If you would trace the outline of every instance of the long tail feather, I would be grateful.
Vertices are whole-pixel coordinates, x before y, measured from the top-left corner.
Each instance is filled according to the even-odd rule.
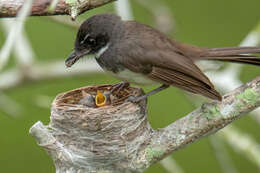
[[[211,60],[224,61],[229,62],[242,63],[247,64],[256,65],[260,66],[260,57],[251,56],[245,57],[247,56],[242,56],[236,55],[238,56],[221,57],[223,56],[217,57],[204,57],[203,59]]]
[[[213,60],[223,61],[232,62],[249,64],[256,65],[260,65],[260,56],[256,56],[251,54],[256,54],[260,53],[260,47],[229,47],[227,48],[216,48],[208,49],[206,53],[201,56],[200,55],[200,59]]]
[[[253,54],[260,53],[260,47],[228,47],[224,48],[216,48],[208,49],[208,56],[230,56],[234,55],[249,54]]]

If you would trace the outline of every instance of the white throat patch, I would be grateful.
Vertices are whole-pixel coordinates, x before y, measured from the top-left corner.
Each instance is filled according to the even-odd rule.
[[[109,48],[109,44],[108,43],[103,47],[96,53],[95,52],[95,57],[98,58]]]

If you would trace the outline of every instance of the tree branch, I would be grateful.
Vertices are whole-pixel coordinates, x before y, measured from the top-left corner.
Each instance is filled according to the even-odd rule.
[[[188,115],[176,121],[163,129],[153,130],[147,120],[146,101],[144,100],[137,104],[124,102],[120,96],[121,101],[120,104],[113,104],[98,108],[91,108],[79,104],[79,100],[83,97],[82,91],[93,94],[98,90],[110,90],[110,85],[100,86],[92,86],[78,89],[58,95],[54,101],[52,107],[51,120],[50,124],[46,127],[38,121],[29,131],[35,137],[39,144],[44,147],[51,156],[55,163],[57,172],[66,172],[70,173],[83,172],[99,173],[104,172],[108,173],[131,172],[141,172],[154,163],[164,158],[168,155],[189,144],[200,139],[200,138],[214,133],[249,112],[260,106],[260,75],[259,77],[224,96],[222,102],[218,102],[206,103],[199,108]],[[139,89],[129,87],[124,92],[131,93],[136,96],[142,93]]]
[[[167,127],[157,131],[155,135],[151,139],[149,146],[151,148],[156,148],[157,152],[161,155],[157,157],[153,157],[149,160],[145,160],[149,164],[160,159],[174,151],[178,150],[186,145],[198,140],[203,137],[216,132],[235,120],[236,120],[246,113],[251,111],[260,106],[260,77],[258,77],[250,82],[244,85],[230,93],[224,96],[222,102],[215,102],[203,104],[202,107],[194,111],[188,115],[176,121]]]
[[[80,14],[86,11],[106,4],[115,0],[34,0],[32,7],[31,16],[41,16],[58,15],[62,15],[66,14],[71,16],[73,20],[74,19]],[[25,0],[1,0],[0,3],[0,18],[3,17],[15,17],[17,14],[19,10],[23,5],[25,2]]]

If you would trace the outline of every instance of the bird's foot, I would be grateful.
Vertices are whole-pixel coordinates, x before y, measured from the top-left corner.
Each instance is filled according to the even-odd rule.
[[[119,94],[121,90],[127,87],[129,87],[130,84],[126,82],[122,82],[115,84],[110,88],[112,88],[111,93],[117,92],[115,93],[118,94]]]
[[[129,96],[126,100],[127,103],[128,101],[134,103],[136,103],[147,98],[147,97],[156,93],[165,89],[169,87],[169,85],[167,85],[163,84],[163,85],[143,95],[137,97],[131,96]]]

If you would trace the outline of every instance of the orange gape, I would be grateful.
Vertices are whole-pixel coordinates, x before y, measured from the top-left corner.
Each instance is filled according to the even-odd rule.
[[[100,107],[106,105],[107,98],[106,97],[103,93],[98,90],[97,91],[97,96],[96,94],[95,100],[96,106]]]

